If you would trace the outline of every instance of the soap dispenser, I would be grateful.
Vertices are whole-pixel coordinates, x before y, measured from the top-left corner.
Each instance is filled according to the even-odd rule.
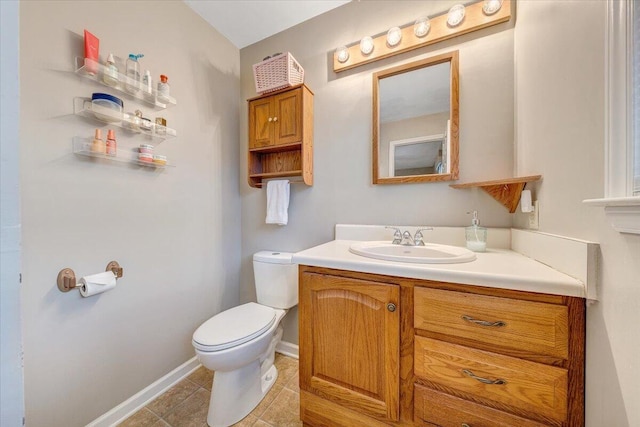
[[[472,225],[465,228],[466,243],[466,247],[471,250],[475,252],[485,252],[486,250],[487,228],[479,226],[478,212],[474,210],[473,213]]]

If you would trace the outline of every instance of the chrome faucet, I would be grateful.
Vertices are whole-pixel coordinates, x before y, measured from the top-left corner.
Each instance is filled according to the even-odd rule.
[[[428,230],[433,230],[432,227],[421,228],[416,231],[414,236],[412,237],[410,232],[408,231],[401,232],[400,228],[389,226],[384,227],[386,228],[395,230],[393,237],[392,244],[408,246],[425,246],[424,237],[421,231]]]
[[[402,235],[402,240],[400,244],[406,246],[414,246],[415,244],[415,242],[413,238],[409,232],[408,231],[404,231],[404,232]]]
[[[392,245],[393,244],[401,244],[402,240],[402,234],[399,228],[388,226],[387,226],[384,228],[396,230],[395,231],[393,237]]]
[[[425,228],[421,228],[416,231],[413,239],[414,241],[414,245],[417,246],[425,246],[424,240],[424,237],[422,233],[423,230],[433,230],[433,228],[431,227],[427,227]]]

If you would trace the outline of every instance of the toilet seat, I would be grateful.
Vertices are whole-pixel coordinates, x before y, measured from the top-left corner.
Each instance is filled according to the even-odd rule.
[[[218,351],[234,347],[247,342],[262,334],[272,326],[276,319],[276,310],[253,302],[232,308],[214,316],[201,325],[193,334],[193,344],[196,349],[207,352]]]

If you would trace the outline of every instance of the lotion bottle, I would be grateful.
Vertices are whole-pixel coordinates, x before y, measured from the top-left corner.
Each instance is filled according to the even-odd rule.
[[[113,129],[109,129],[108,132],[106,143],[106,154],[109,156],[115,157],[116,156],[117,148],[115,136],[115,133]]]
[[[102,140],[101,133],[101,129],[97,128],[96,127],[93,141],[91,145],[91,153],[105,154],[106,149],[104,141]]]
[[[487,228],[479,226],[478,212],[474,210],[473,213],[472,225],[465,228],[466,244],[467,248],[475,252],[486,252]]]
[[[119,71],[117,67],[112,53],[110,53],[106,62],[103,77],[105,84],[112,86],[117,86],[119,79],[118,73]]]

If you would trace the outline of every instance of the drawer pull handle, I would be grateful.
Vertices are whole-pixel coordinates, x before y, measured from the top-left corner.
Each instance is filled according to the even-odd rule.
[[[467,376],[485,384],[503,385],[507,383],[505,380],[499,378],[494,380],[489,379],[476,376],[472,371],[465,369],[461,372],[466,375],[468,375]]]
[[[470,316],[466,315],[462,315],[462,319],[468,322],[476,324],[481,326],[494,327],[499,327],[506,326],[506,323],[502,321],[496,321],[494,322],[475,319]]]

